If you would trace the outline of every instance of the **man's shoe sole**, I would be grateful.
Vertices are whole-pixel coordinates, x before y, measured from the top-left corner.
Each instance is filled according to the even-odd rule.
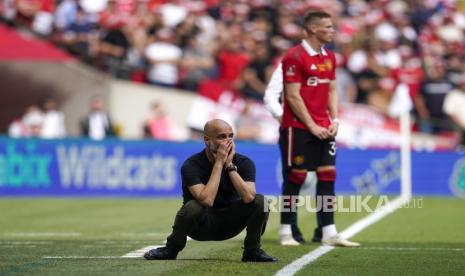
[[[278,262],[278,259],[270,260],[254,260],[246,259],[242,259],[242,262],[255,262],[266,263],[266,262],[270,263],[274,263]]]

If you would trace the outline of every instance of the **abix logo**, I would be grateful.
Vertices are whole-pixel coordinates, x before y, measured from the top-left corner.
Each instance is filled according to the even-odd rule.
[[[36,145],[34,141],[27,141],[23,144],[12,142],[8,142],[3,153],[0,147],[0,188],[19,188],[28,187],[32,188],[49,187],[51,183],[50,179],[49,170],[52,158],[49,154],[41,154],[36,152]],[[24,145],[23,150],[18,150],[20,145]]]

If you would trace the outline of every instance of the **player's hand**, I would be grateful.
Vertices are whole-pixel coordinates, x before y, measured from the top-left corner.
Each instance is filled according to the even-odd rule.
[[[231,151],[232,145],[232,140],[231,140],[223,142],[219,146],[216,155],[216,161],[221,163],[223,166],[226,162],[230,151]]]
[[[310,132],[321,140],[322,140],[326,139],[330,137],[330,133],[328,129],[317,125],[316,125],[310,129]]]
[[[230,150],[226,160],[225,165],[228,165],[232,163],[235,153],[235,144],[233,140],[231,140],[231,144],[232,146]]]
[[[329,130],[330,137],[335,137],[337,134],[339,126],[339,122],[332,122],[332,123],[329,128],[328,130]]]

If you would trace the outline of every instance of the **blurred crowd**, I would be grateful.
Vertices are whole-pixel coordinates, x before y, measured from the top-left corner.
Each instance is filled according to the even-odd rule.
[[[65,119],[63,113],[58,109],[56,100],[53,98],[46,98],[41,106],[37,105],[31,105],[27,107],[22,115],[10,123],[8,130],[8,136],[16,138],[32,137],[35,138],[54,139],[65,138],[66,134]],[[106,111],[104,98],[95,95],[90,102],[88,115],[87,115],[79,121],[81,135],[96,140],[101,140],[116,135],[116,130],[109,115]]]
[[[295,45],[302,39],[301,22],[303,13],[312,9],[322,9],[332,14],[337,28],[336,40],[329,47],[337,53],[337,89],[341,101],[367,104],[387,115],[395,91],[401,83],[407,86],[413,103],[417,130],[433,134],[449,133],[454,129],[465,129],[464,111],[444,102],[451,93],[465,90],[464,64],[465,48],[465,0],[282,0],[197,0],[191,1],[165,0],[4,0],[1,8],[3,19],[13,25],[24,26],[65,48],[86,62],[117,77],[169,87],[175,87],[203,94],[220,94],[224,91],[233,91],[239,96],[260,102],[271,74],[286,50]]]
[[[17,138],[26,137],[55,138],[62,138],[66,135],[64,119],[62,112],[57,109],[56,101],[52,98],[48,98],[43,102],[42,108],[36,105],[28,106],[22,115],[9,124],[8,135]]]
[[[16,138],[31,138],[58,139],[67,137],[65,119],[64,115],[58,108],[57,101],[53,98],[46,98],[41,105],[30,105],[25,109],[23,114],[10,123],[8,129],[8,136]],[[114,123],[106,107],[106,101],[102,96],[96,95],[89,102],[87,114],[79,120],[80,136],[89,138],[95,140],[102,140],[107,138],[118,137],[122,128],[116,123]],[[185,140],[189,138],[187,133],[180,127],[170,117],[165,110],[164,104],[160,101],[153,101],[150,105],[150,110],[146,117],[141,123],[141,132],[144,138],[163,140]]]

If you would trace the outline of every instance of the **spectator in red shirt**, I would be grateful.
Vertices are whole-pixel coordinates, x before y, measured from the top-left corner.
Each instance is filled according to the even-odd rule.
[[[247,65],[250,61],[249,55],[242,50],[240,41],[236,40],[236,38],[231,38],[225,42],[225,47],[219,51],[217,58],[218,59],[219,73],[219,80],[228,82],[235,86],[240,79],[241,74],[243,70]]]

